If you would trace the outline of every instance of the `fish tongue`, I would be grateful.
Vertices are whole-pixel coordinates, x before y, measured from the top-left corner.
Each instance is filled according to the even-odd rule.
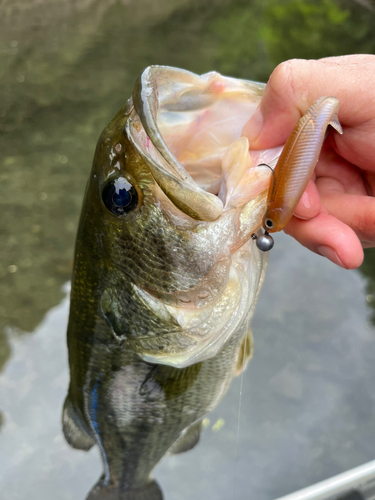
[[[262,166],[253,167],[253,162],[251,156],[250,157],[248,138],[241,137],[229,146],[223,157],[222,163],[223,179],[218,197],[225,203],[225,209],[241,206],[245,204],[263,191],[268,189],[271,172],[269,168]]]

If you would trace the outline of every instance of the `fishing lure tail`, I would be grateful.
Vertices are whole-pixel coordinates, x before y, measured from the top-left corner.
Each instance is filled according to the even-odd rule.
[[[333,127],[341,136],[343,133],[342,127],[338,119],[337,112],[332,118],[330,122],[329,121],[329,125]]]

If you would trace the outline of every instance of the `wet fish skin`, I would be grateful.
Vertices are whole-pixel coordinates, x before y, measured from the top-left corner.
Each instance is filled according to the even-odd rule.
[[[175,453],[188,449],[196,444],[202,419],[222,398],[242,362],[244,338],[250,344],[248,310],[237,328],[215,355],[193,364],[170,366],[168,361],[176,354],[194,349],[198,340],[187,334],[169,307],[192,307],[187,301],[208,275],[217,283],[200,301],[199,308],[214,302],[227,285],[232,261],[230,239],[227,227],[239,225],[240,211],[231,210],[216,222],[197,220],[179,211],[160,187],[126,133],[126,126],[134,112],[131,103],[123,107],[103,132],[98,142],[83,205],[76,243],[68,334],[70,373],[70,386],[63,413],[63,426],[66,439],[73,447],[86,450],[96,443],[100,448],[105,472],[87,499],[157,500],[162,498],[161,490],[151,478],[151,470],[170,449]],[[110,213],[102,201],[102,191],[106,184],[118,176],[125,177],[138,193],[138,206],[125,217],[118,217]],[[239,253],[238,261],[256,259],[250,302],[253,308],[264,274],[264,260],[250,240]],[[144,359],[147,352],[160,357],[160,364],[151,363]],[[258,205],[265,208],[265,195]],[[263,212],[259,209],[258,226]],[[237,227],[237,233],[244,237]],[[167,361],[163,361],[164,351]]]

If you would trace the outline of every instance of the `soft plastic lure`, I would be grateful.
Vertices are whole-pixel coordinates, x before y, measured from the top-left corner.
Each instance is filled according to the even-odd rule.
[[[273,172],[273,178],[268,193],[267,208],[262,225],[265,230],[265,234],[257,238],[257,247],[264,251],[270,250],[273,245],[273,239],[268,233],[281,231],[290,220],[299,201],[311,177],[319,157],[322,146],[325,139],[328,125],[332,127],[342,135],[342,129],[338,119],[339,101],[334,97],[322,97],[315,102],[298,122],[288,139],[280,156]]]

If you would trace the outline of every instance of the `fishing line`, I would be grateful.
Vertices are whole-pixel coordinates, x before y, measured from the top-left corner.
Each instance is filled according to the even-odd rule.
[[[243,353],[242,368],[240,382],[239,400],[238,411],[237,432],[236,449],[235,466],[234,481],[233,496],[233,500],[235,500],[236,496],[236,489],[237,469],[238,465],[239,445],[240,420],[242,400],[243,381],[245,364],[245,357],[246,353],[248,333],[245,337]]]

